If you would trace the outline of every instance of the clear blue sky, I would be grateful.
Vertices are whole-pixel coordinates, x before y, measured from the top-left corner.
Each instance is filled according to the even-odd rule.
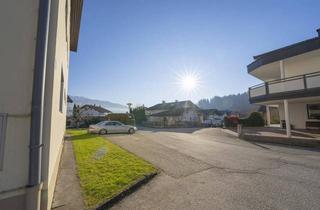
[[[244,92],[250,86],[261,82],[247,74],[246,65],[252,61],[252,56],[316,36],[316,29],[320,27],[320,0],[299,0],[231,1],[199,0],[85,0],[81,25],[81,29],[78,52],[71,55],[69,82],[69,94],[121,103],[133,102],[149,106],[164,100],[168,101],[190,99],[197,103],[198,99]],[[201,76],[201,85],[195,93],[190,94],[182,93],[175,83],[177,73],[181,73],[185,69],[192,69]]]

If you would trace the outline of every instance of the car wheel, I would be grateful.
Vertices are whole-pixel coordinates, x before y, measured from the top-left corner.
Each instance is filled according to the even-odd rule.
[[[102,135],[103,135],[107,134],[107,130],[103,129],[101,130],[100,130],[99,134]]]
[[[128,132],[129,134],[133,134],[134,133],[134,129],[132,128],[130,128]]]

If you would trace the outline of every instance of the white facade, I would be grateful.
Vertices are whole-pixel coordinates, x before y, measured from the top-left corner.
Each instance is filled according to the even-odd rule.
[[[317,112],[317,110],[311,110],[310,107],[316,107],[320,102],[320,34],[318,37],[264,54],[256,57],[256,60],[248,66],[248,71],[251,75],[260,79],[265,83],[249,88],[250,101],[254,103],[275,106],[279,107],[280,121],[285,122],[289,138],[291,134],[290,128],[299,129],[318,127],[316,122],[320,122],[311,112]]]
[[[39,0],[21,1],[3,0],[0,4],[0,23],[1,27],[0,52],[0,63],[1,67],[0,78],[0,112],[8,115],[4,141],[4,155],[1,161],[3,166],[0,170],[0,209],[27,209],[27,203],[39,201],[41,209],[50,209],[54,190],[63,143],[65,129],[68,79],[70,40],[70,24],[71,0],[51,1],[49,29],[44,98],[43,128],[41,170],[40,200],[28,200],[33,192],[28,186],[30,141],[31,113],[32,96],[35,61],[39,12]]]
[[[188,124],[200,125],[203,121],[203,115],[201,114],[196,110],[190,109],[185,109],[181,114],[177,115],[167,114],[169,115],[150,115],[150,113],[156,114],[162,112],[157,111],[153,111],[146,114],[147,119],[148,123],[160,126],[182,126]]]

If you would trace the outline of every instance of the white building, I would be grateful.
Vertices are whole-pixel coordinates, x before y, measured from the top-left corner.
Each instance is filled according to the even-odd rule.
[[[197,126],[199,126],[203,121],[203,115],[200,109],[194,104],[190,101],[179,101],[168,103],[164,102],[155,105],[151,107],[147,108],[145,112],[147,120],[147,124],[151,126],[172,127]]]
[[[107,115],[108,114],[112,112],[100,106],[92,105],[85,105],[80,108],[80,115],[83,117],[102,117]]]
[[[279,108],[280,119],[282,123],[286,128],[288,137],[291,137],[291,128],[299,129],[316,128],[320,128],[320,29],[317,29],[318,36],[301,42],[265,53],[254,57],[254,61],[247,66],[248,73],[264,82],[260,84],[249,88],[250,103],[267,105],[267,116],[268,122],[270,125],[270,115],[268,110],[268,106],[275,106]]]
[[[51,209],[52,201],[63,143],[65,131],[68,79],[70,51],[76,51],[78,41],[83,0],[30,0],[26,1],[0,0],[0,24],[1,28],[0,39],[0,123],[0,210],[26,210]]]

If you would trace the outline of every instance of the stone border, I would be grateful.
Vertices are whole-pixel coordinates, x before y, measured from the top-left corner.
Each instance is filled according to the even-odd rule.
[[[111,208],[114,205],[119,202],[124,198],[134,192],[145,184],[147,183],[159,173],[157,172],[156,172],[144,176],[144,177],[140,179],[128,187],[118,194],[107,200],[95,208],[95,210],[103,210]]]
[[[268,143],[284,145],[295,146],[305,147],[314,148],[320,148],[320,140],[307,139],[299,138],[294,138],[280,137],[266,136],[250,135],[246,134],[242,134],[239,138],[244,140],[249,141],[264,143]]]
[[[232,131],[228,129],[221,129],[221,131],[239,138],[239,139],[250,142],[265,143],[277,144],[281,145],[294,146],[304,147],[313,148],[320,148],[320,140],[313,139],[307,138],[298,138],[290,137],[292,138],[282,137],[266,136],[251,134],[247,134],[243,133],[240,135],[236,132]]]

